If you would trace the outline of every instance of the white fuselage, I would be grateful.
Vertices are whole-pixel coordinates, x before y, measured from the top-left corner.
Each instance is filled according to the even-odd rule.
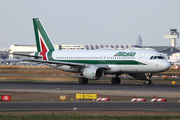
[[[92,65],[108,65],[110,69],[104,71],[105,74],[128,73],[155,73],[165,71],[169,69],[170,67],[170,63],[159,53],[155,51],[147,50],[79,50],[73,51],[75,50],[71,50],[63,51],[57,50],[53,52],[52,51],[52,56],[53,60],[58,61],[68,62],[81,63]],[[78,70],[66,65],[61,65],[63,66],[52,66],[55,67],[61,70],[72,72],[78,72]],[[149,59],[153,56],[153,57],[157,57],[153,59]]]

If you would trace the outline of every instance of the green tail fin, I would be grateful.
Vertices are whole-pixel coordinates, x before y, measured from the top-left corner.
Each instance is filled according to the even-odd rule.
[[[33,18],[33,22],[35,35],[36,40],[37,50],[39,52],[45,52],[49,51],[51,52],[55,50],[55,49],[52,43],[45,30],[43,27],[43,26],[38,18]]]

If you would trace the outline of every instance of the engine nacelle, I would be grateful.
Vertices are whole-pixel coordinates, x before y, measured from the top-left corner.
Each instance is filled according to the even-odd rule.
[[[147,76],[152,77],[152,74],[142,73],[138,73],[140,74],[129,74],[129,75],[134,77],[135,79],[144,80],[148,80],[147,77]]]
[[[83,76],[86,78],[94,80],[101,79],[104,75],[104,70],[101,68],[96,67],[92,67],[90,68],[85,68],[83,72]]]

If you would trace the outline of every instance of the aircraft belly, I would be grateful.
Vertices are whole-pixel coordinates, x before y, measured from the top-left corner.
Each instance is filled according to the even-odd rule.
[[[123,73],[137,73],[142,71],[142,69],[140,65],[120,65],[120,68]]]
[[[105,70],[105,74],[122,73],[140,73],[149,71],[148,68],[148,66],[146,65],[142,66],[144,65],[112,65],[108,67],[110,67],[110,69],[109,70]]]
[[[140,73],[149,72],[150,70],[148,65],[121,65],[119,66],[122,73]]]

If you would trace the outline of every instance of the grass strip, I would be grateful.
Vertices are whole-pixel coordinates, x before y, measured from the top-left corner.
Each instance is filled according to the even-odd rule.
[[[151,116],[142,115],[140,116],[119,116],[113,115],[115,116],[101,115],[78,115],[74,114],[70,115],[56,115],[52,113],[51,115],[44,114],[38,115],[17,115],[19,116],[15,115],[0,115],[0,120],[60,120],[58,119],[65,120],[84,120],[84,119],[88,120],[92,120],[96,119],[101,120],[167,120],[174,119],[179,120],[180,118],[180,116],[168,116],[170,115],[162,116],[157,116],[159,115]]]

